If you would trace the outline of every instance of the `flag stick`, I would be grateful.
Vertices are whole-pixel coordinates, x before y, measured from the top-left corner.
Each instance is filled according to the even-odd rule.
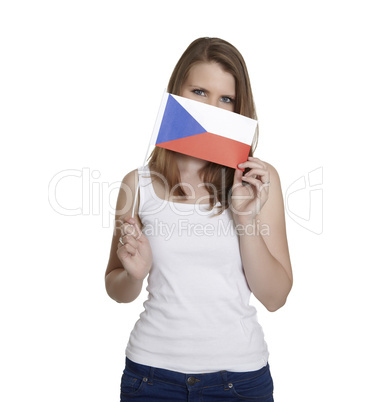
[[[135,192],[134,202],[132,211],[132,215],[131,217],[133,218],[135,213],[135,209],[138,196],[139,186],[139,182],[138,180],[137,186]],[[147,160],[150,148],[152,144],[151,140],[147,148],[146,155],[143,162],[142,166],[145,166],[145,164]],[[138,170],[138,174],[140,173]]]
[[[158,133],[161,120],[163,116],[164,111],[167,100],[168,95],[165,88],[162,98],[161,104],[157,115],[155,124],[153,128],[152,134],[147,149],[145,158],[142,166],[145,166],[148,156],[151,145],[155,145]],[[137,202],[139,186],[139,182],[138,182],[135,193],[134,202],[132,212],[132,218],[134,217],[136,204]]]

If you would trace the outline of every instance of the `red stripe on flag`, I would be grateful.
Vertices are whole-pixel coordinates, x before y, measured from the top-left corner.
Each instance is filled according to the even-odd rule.
[[[157,144],[156,146],[191,156],[216,163],[234,168],[237,168],[238,164],[246,161],[248,157],[250,149],[250,145],[232,139],[206,132],[204,133],[195,135]]]

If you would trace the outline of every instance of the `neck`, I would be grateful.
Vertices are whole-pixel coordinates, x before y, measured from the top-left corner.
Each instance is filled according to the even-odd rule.
[[[198,174],[198,173],[207,163],[207,161],[182,154],[178,153],[176,155],[176,160],[179,171],[182,176]]]

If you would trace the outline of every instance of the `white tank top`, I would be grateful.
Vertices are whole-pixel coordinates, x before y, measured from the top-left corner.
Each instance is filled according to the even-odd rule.
[[[144,304],[144,310],[131,333],[126,350],[126,357],[137,363],[189,374],[209,373],[223,370],[241,372],[258,370],[267,364],[268,352],[261,326],[257,322],[256,309],[249,305],[250,292],[243,270],[239,247],[239,241],[229,208],[220,215],[216,216],[218,209],[208,210],[209,205],[196,205],[164,201],[157,196],[152,185],[148,166],[139,169],[140,202],[139,215],[143,225],[143,231],[150,243],[153,255],[153,264],[148,277],[148,298]]]

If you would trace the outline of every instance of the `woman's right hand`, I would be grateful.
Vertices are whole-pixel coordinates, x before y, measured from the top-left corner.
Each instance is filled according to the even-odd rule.
[[[152,253],[150,243],[139,227],[134,218],[125,218],[123,223],[120,229],[121,233],[120,241],[118,242],[117,255],[124,268],[133,279],[142,280],[148,275],[152,265]]]

